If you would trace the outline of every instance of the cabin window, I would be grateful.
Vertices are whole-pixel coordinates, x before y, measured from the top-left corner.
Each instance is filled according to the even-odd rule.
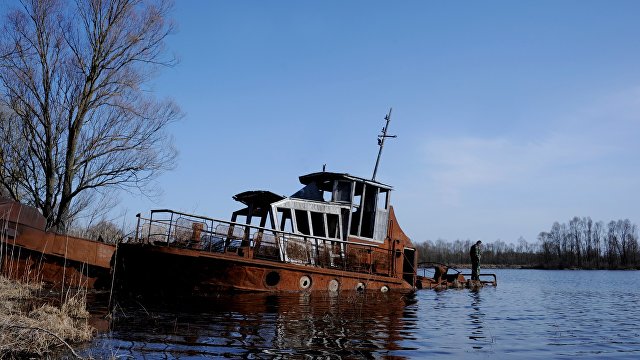
[[[348,237],[348,227],[349,223],[350,215],[351,214],[350,209],[347,209],[343,208],[340,215],[342,220],[342,239],[347,241]]]
[[[339,202],[347,202],[347,203],[351,201],[352,185],[352,183],[348,181],[337,181],[335,191],[334,201]]]
[[[331,201],[332,193],[331,191],[323,191],[323,199],[326,203],[327,202]]]
[[[351,227],[350,234],[352,235],[359,236],[360,232],[361,205],[361,201],[362,195],[356,195],[353,199],[352,208],[351,223]]]
[[[278,208],[277,210],[278,216],[280,220],[280,229],[281,231],[293,233],[293,222],[291,210],[286,208]]]
[[[389,191],[380,189],[378,194],[377,207],[380,209],[388,209],[388,203],[389,205],[388,199]]]
[[[378,197],[378,188],[370,185],[366,185],[365,187],[363,203],[361,228],[360,229],[360,236],[368,238],[372,238],[373,236],[376,208],[376,201]]]
[[[311,221],[313,233],[313,236],[322,237],[326,237],[325,224],[324,214],[323,213],[315,212],[311,212]]]
[[[297,228],[297,232],[302,234],[305,235],[311,235],[310,228],[308,213],[307,211],[303,210],[295,210],[295,215]]]
[[[340,238],[339,219],[338,215],[336,214],[327,214],[327,223],[328,233],[327,237],[329,238],[333,238],[337,239]]]
[[[367,238],[373,238],[376,224],[376,214],[380,206],[382,210],[386,210],[388,203],[388,190],[382,190],[378,187],[370,184],[357,184],[356,190],[353,199],[352,206],[350,234],[356,236]]]

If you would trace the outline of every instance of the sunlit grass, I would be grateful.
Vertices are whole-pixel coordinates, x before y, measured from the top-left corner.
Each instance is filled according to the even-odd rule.
[[[86,292],[80,291],[67,297],[60,306],[53,306],[40,295],[40,286],[35,284],[27,284],[7,279],[0,276],[0,359],[5,358],[41,357],[61,347],[67,347],[75,354],[70,344],[88,341],[93,337],[94,330],[88,323],[89,314],[86,309]]]

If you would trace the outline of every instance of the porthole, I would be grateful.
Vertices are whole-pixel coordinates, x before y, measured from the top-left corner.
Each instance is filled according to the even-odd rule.
[[[272,287],[278,285],[278,284],[280,281],[280,276],[278,272],[274,271],[270,272],[266,275],[265,280],[266,285]]]
[[[328,290],[331,292],[337,292],[339,289],[339,282],[335,279],[333,279],[329,281],[328,286]]]
[[[361,282],[358,282],[356,285],[355,290],[358,291],[364,291],[365,289],[365,284]]]
[[[305,275],[300,278],[299,283],[301,289],[306,289],[310,288],[311,284],[311,278],[308,276]]]
[[[383,285],[380,289],[381,292],[383,293],[387,293],[389,291],[389,287],[385,285]]]

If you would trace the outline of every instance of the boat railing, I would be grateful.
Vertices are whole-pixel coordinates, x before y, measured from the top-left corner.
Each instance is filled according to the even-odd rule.
[[[166,209],[152,210],[150,218],[145,218],[138,214],[138,224],[135,238],[130,241],[141,243],[215,253],[235,255],[247,258],[289,263],[390,276],[394,275],[392,251],[369,244],[293,233],[262,227],[184,213]]]

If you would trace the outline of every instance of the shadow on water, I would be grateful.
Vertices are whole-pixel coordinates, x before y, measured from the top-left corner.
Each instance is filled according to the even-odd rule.
[[[403,358],[400,353],[405,350],[413,350],[402,345],[402,340],[409,338],[416,327],[415,295],[355,293],[334,294],[324,293],[302,294],[236,294],[197,299],[175,299],[171,301],[153,301],[128,298],[115,302],[110,321],[103,320],[98,337],[84,350],[84,354],[99,358],[198,358],[202,357],[269,358]],[[95,299],[92,311],[101,319],[107,314],[106,306],[101,305],[104,299]]]

